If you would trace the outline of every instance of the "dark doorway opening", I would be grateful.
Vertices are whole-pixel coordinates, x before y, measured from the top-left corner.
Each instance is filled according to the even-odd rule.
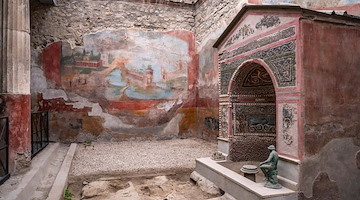
[[[8,117],[0,117],[0,184],[2,184],[10,177],[9,172],[9,167],[8,169],[9,163],[9,126]]]
[[[48,112],[33,112],[31,115],[31,136],[32,151],[31,153],[33,158],[36,154],[37,154],[49,144],[49,140],[48,119]]]

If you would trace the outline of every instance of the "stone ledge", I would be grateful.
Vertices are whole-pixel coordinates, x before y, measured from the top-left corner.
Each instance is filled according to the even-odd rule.
[[[76,143],[72,143],[68,151],[54,182],[47,198],[47,200],[59,200],[63,199],[63,195],[67,185],[68,180],[68,176],[73,158],[76,150],[77,145]]]
[[[203,176],[212,182],[224,191],[237,199],[258,200],[262,199],[275,200],[279,199],[286,200],[290,200],[297,199],[297,193],[294,191],[284,187],[280,189],[273,189],[265,188],[263,183],[256,183],[244,177],[239,174],[228,169],[220,165],[216,162],[208,158],[200,158],[196,160],[196,172]]]
[[[50,143],[47,147],[40,152],[36,157],[34,157],[31,163],[30,170],[24,176],[16,189],[6,196],[5,199],[10,200],[22,200],[27,199],[33,194],[37,187],[39,183],[46,173],[47,170],[50,166],[51,162],[53,158],[53,154],[59,146],[59,143],[52,144]]]

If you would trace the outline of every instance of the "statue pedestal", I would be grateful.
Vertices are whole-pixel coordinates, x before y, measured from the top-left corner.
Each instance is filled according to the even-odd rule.
[[[258,171],[258,170],[257,166],[253,165],[243,165],[241,169],[239,170],[244,173],[244,177],[245,177],[255,182],[255,175]]]

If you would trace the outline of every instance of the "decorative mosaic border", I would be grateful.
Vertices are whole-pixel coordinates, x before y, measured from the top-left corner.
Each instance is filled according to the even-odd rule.
[[[287,38],[295,35],[295,26],[292,26],[278,32],[274,35],[268,36],[251,42],[243,46],[241,46],[233,50],[223,54],[220,54],[219,57],[220,60],[224,60],[235,56],[267,45],[281,40],[281,39],[285,39]]]
[[[233,116],[234,130],[233,132],[234,136],[241,135],[246,133],[255,134],[276,134],[276,107],[275,103],[259,104],[261,103],[253,104],[249,104],[237,103],[232,105],[234,106],[233,110]]]
[[[228,105],[220,105],[219,108],[219,135],[225,138],[228,138]]]
[[[296,72],[295,70],[296,60],[295,56],[296,44],[295,40],[291,41],[275,47],[261,51],[255,53],[250,55],[234,61],[220,64],[220,94],[227,94],[228,90],[229,83],[233,74],[236,70],[243,62],[247,60],[256,58],[264,60],[269,66],[273,72],[276,78],[277,84],[280,87],[295,86],[296,82]]]

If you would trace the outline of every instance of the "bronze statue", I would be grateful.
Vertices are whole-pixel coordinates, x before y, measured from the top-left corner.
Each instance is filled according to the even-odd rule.
[[[270,145],[268,148],[271,152],[267,160],[260,162],[260,168],[264,174],[266,178],[267,182],[266,181],[265,187],[271,188],[274,189],[280,189],[282,186],[278,183],[277,174],[277,165],[279,157],[277,151],[276,153],[274,145]],[[269,163],[271,164],[269,165],[265,165]]]

